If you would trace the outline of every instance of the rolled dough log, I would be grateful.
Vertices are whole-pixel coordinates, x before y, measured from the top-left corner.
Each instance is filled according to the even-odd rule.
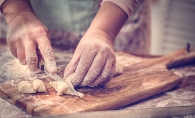
[[[18,91],[19,91],[23,93],[36,93],[33,88],[31,84],[27,81],[21,81],[18,86]]]
[[[32,84],[34,91],[39,92],[46,92],[46,89],[44,83],[43,84],[42,80],[36,79],[34,80],[33,80]]]

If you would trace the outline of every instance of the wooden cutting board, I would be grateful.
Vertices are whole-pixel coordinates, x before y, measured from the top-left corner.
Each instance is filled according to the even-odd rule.
[[[68,95],[58,96],[53,88],[48,83],[51,78],[42,78],[45,84],[47,89],[47,93],[27,94],[23,94],[18,91],[16,86],[12,86],[9,82],[4,82],[0,84],[0,96],[7,101],[34,116],[46,116],[76,113],[86,111],[93,111],[108,110],[115,109],[120,107],[137,101],[154,95],[168,90],[178,85],[182,82],[181,78],[170,71],[166,68],[166,64],[180,57],[182,58],[190,54],[184,48],[171,54],[162,57],[142,59],[143,61],[133,64],[123,63],[124,67],[124,71],[121,75],[114,78],[103,88],[78,88],[77,90],[85,94],[82,99],[78,97]],[[128,61],[129,58],[137,58],[141,59],[142,58],[133,56],[129,54],[120,52],[121,53],[116,53],[118,58],[122,58]]]

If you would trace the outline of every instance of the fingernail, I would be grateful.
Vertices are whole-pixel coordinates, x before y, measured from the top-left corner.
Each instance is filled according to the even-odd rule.
[[[26,65],[27,64],[25,60],[21,61],[20,62],[21,65]]]

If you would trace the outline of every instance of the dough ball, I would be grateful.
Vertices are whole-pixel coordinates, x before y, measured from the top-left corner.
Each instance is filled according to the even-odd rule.
[[[21,81],[18,86],[18,91],[19,91],[23,93],[36,93],[33,88],[31,84],[27,81]]]
[[[46,92],[46,89],[44,84],[42,80],[36,79],[34,80],[33,80],[32,84],[34,91],[39,92]]]
[[[116,68],[114,76],[120,75],[123,71],[123,66],[121,64],[117,63],[116,64]]]

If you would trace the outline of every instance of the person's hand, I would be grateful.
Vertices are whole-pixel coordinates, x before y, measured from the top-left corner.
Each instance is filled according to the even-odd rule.
[[[102,86],[109,82],[113,76],[115,71],[115,66],[116,60],[113,48],[113,42],[111,38],[108,34],[101,30],[97,29],[93,30],[91,30],[84,35],[84,36],[79,43],[75,51],[72,59],[65,69],[64,75],[64,79],[65,79],[73,73],[75,73],[72,82],[74,86],[89,86],[91,87]]]
[[[44,61],[47,69],[50,73],[54,73],[57,71],[55,59],[51,45],[49,39],[47,29],[32,12],[21,12],[14,16],[14,18],[8,23],[9,27],[7,35],[7,43],[9,47],[12,54],[19,59],[20,63],[24,65],[27,64],[31,72],[35,72],[38,68],[38,58],[42,58]],[[37,54],[39,53],[40,55]]]

